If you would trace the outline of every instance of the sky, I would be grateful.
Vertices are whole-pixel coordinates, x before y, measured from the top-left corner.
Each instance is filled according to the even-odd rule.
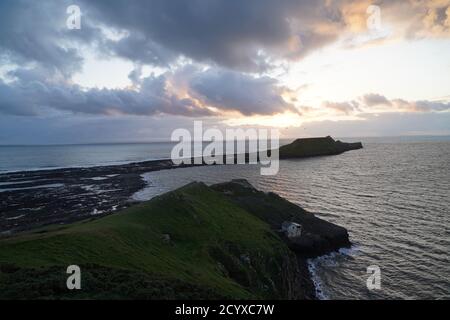
[[[205,127],[279,128],[282,138],[331,135],[338,137],[421,135],[450,135],[450,0],[335,0],[151,0],[147,1],[129,0],[58,0],[1,0],[0,8],[0,144],[32,144],[167,141],[176,128],[192,129],[194,120],[202,120]]]

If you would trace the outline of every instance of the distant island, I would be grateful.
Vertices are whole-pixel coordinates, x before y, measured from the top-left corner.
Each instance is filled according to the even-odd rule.
[[[208,186],[199,182],[195,182],[119,212],[104,217],[62,226],[50,226],[0,240],[0,299],[216,299],[221,298],[244,299],[315,299],[315,292],[307,267],[306,259],[327,253],[350,245],[347,230],[319,218],[273,193],[265,193],[256,189],[245,180],[234,180],[230,182]],[[82,290],[69,291],[66,287],[66,267],[73,264],[79,265],[82,271]]]
[[[299,158],[332,155],[337,155],[343,153],[347,151],[359,149],[363,148],[362,144],[361,142],[351,143],[347,143],[336,140],[329,136],[325,137],[305,138],[297,139],[291,143],[287,145],[283,146],[279,148],[279,153],[280,159]]]

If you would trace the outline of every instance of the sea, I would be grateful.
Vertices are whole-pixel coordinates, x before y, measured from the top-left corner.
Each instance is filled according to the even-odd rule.
[[[210,184],[241,178],[248,179],[256,188],[277,193],[321,218],[345,227],[349,232],[352,247],[307,261],[319,299],[450,299],[450,137],[384,137],[380,138],[342,138],[345,142],[362,141],[364,148],[333,156],[281,161],[278,174],[273,176],[262,176],[259,165],[231,165],[195,167],[144,173],[143,177],[148,183],[147,187],[133,195],[134,199],[143,201],[193,181],[201,181]],[[37,146],[0,146],[0,172],[106,165],[168,158],[174,144],[169,142],[150,143]],[[374,276],[380,281],[374,285]]]

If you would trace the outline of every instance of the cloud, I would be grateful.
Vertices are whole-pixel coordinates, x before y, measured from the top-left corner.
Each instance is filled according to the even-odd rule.
[[[381,11],[381,23],[394,29],[393,34],[399,38],[450,37],[450,0],[380,0],[376,1],[336,0],[191,0],[151,0],[147,1],[115,0],[80,0],[78,3],[82,11],[82,29],[75,31],[66,29],[66,9],[72,2],[68,0],[54,1],[5,0],[0,3],[0,54],[16,64],[35,62],[52,71],[57,70],[68,76],[82,67],[84,46],[95,47],[98,52],[125,58],[136,63],[168,67],[173,65],[181,56],[199,62],[245,72],[260,72],[268,69],[278,60],[294,61],[302,58],[317,49],[333,43],[351,34],[367,33],[368,5],[378,5]],[[108,33],[119,33],[120,37],[111,37]]]
[[[379,94],[375,94],[367,94],[360,98],[361,102],[365,107],[365,110],[370,110],[371,107],[384,107],[386,111],[401,112],[435,112],[446,111],[450,110],[450,102],[446,101],[429,101],[425,100],[417,101],[409,101],[402,99],[394,99],[390,100],[384,96]]]
[[[286,20],[289,10],[299,6],[302,2],[294,1],[269,1],[265,0],[233,1],[206,1],[198,0],[190,1],[176,0],[168,2],[163,0],[142,1],[86,1],[82,5],[92,12],[98,20],[115,29],[130,31],[127,36],[110,46],[118,55],[147,63],[167,63],[168,58],[172,57],[185,56],[200,62],[219,65],[246,71],[257,71],[263,69],[266,64],[263,53],[257,54],[262,50],[271,51],[288,45],[292,34],[289,24]],[[284,50],[280,50],[280,54],[285,54]]]
[[[448,38],[450,35],[450,0],[410,0],[405,4],[401,4],[401,2],[397,2],[395,7],[397,15],[397,19],[406,26],[405,31],[405,36],[411,38],[438,37],[443,37]]]
[[[112,55],[114,55],[128,59],[138,64],[147,64],[155,66],[167,67],[179,57],[175,52],[167,49],[141,33],[138,32],[129,34],[120,40],[117,41],[109,40],[104,41],[105,47],[102,49]]]
[[[8,115],[0,115],[0,144],[49,144],[82,143],[127,142],[169,141],[172,131],[179,128],[193,129],[193,119],[181,116],[161,117],[150,117],[130,116],[112,117],[100,115],[69,115],[61,114],[48,117],[27,117]],[[209,118],[202,121],[205,127],[214,127],[220,124],[216,118]]]
[[[428,101],[425,100],[421,101],[412,102],[408,103],[413,111],[422,112],[433,112],[446,111],[450,110],[450,102],[436,101]]]
[[[54,1],[5,0],[0,3],[0,57],[2,64],[14,68],[0,82],[0,113],[27,116],[45,115],[51,113],[107,115],[141,115],[150,116],[165,114],[192,117],[222,116],[228,113],[239,113],[245,116],[282,114],[287,111],[299,114],[292,102],[296,103],[297,93],[287,102],[283,97],[289,95],[290,90],[280,85],[276,79],[259,74],[281,61],[296,61],[320,48],[333,43],[350,34],[367,32],[367,8],[372,1],[339,0],[190,0],[157,0],[145,1],[115,0],[77,1],[82,11],[82,30],[75,31],[66,29],[66,7],[74,2],[68,0]],[[450,17],[450,0],[423,1],[419,0],[379,0],[372,3],[381,8],[382,24],[393,25],[399,38],[449,37]],[[137,67],[128,75],[134,87],[118,89],[88,89],[71,83],[72,76],[82,69],[84,53],[86,48],[105,58],[116,56],[132,61]],[[356,100],[339,102],[324,102],[323,109],[342,115],[352,115],[367,112],[438,112],[449,110],[446,101],[408,101],[400,99],[390,99],[378,94],[369,94]],[[163,66],[161,75],[142,77],[142,66]],[[302,112],[308,113],[305,106]]]
[[[376,0],[378,1],[369,0],[355,1],[351,0],[335,1],[339,8],[348,30],[355,33],[368,31],[368,17],[376,11],[368,10],[369,6],[375,6],[379,8],[380,18],[380,27],[391,27],[393,35],[402,38],[445,37],[450,37],[450,0]]]
[[[366,120],[344,120],[340,121],[322,120],[313,121],[305,123],[300,127],[292,127],[281,130],[281,134],[288,137],[311,136],[322,136],[331,135],[335,137],[369,137],[373,136],[378,137],[387,137],[411,135],[450,135],[450,112],[444,113],[399,113],[363,114],[362,117]]]
[[[0,112],[8,114],[23,115],[47,115],[49,110],[79,114],[118,115],[122,114],[147,115],[166,114],[190,116],[208,116],[214,114],[191,99],[178,97],[167,89],[165,76],[155,77],[151,76],[143,80],[139,90],[117,89],[92,89],[84,90],[81,86],[61,83],[57,84],[48,82],[44,79],[29,82],[22,78],[10,84],[0,83],[0,91],[4,97],[9,97],[0,101]]]
[[[114,29],[127,31],[128,35],[118,41],[109,44],[110,49],[117,55],[136,61],[165,66],[178,57],[183,56],[202,63],[215,64],[228,68],[249,72],[259,72],[269,68],[274,60],[298,60],[315,50],[335,42],[349,34],[370,33],[367,23],[371,13],[367,11],[369,6],[376,5],[380,8],[382,28],[392,28],[392,36],[399,38],[450,37],[450,2],[446,0],[425,1],[421,0],[383,0],[373,1],[339,0],[335,1],[321,0],[195,0],[191,1],[173,0],[169,2],[164,0],[138,1],[90,1],[84,0],[83,4],[95,19]]]
[[[160,114],[179,115],[192,117],[213,116],[219,116],[225,112],[232,111],[238,112],[243,115],[252,115],[256,114],[265,115],[280,113],[289,110],[295,112],[295,107],[284,101],[281,95],[285,88],[278,86],[277,80],[267,77],[257,78],[236,72],[214,68],[205,70],[190,65],[186,67],[157,76],[151,75],[141,79],[139,70],[134,70],[130,76],[137,87],[121,89],[85,89],[59,78],[55,79],[46,77],[45,69],[18,69],[8,73],[15,80],[9,83],[0,81],[0,93],[3,98],[0,102],[0,112],[5,114],[26,115],[45,115],[50,110],[64,112],[106,115],[144,115],[148,116]]]
[[[160,141],[168,141],[173,130],[179,128],[193,129],[193,119],[185,117],[143,117],[133,116],[111,117],[98,115],[92,116],[81,115],[77,116],[60,115],[49,117],[22,117],[7,115],[1,115],[0,120],[0,144],[47,144],[113,142],[130,142],[159,140]],[[304,123],[300,126],[293,126],[280,130],[283,137],[325,136],[330,135],[335,137],[370,136],[429,135],[450,135],[450,113],[386,113],[377,115],[373,114],[364,115],[366,121],[316,121]],[[224,124],[214,117],[204,122],[205,127],[226,128]]]
[[[349,115],[357,111],[359,107],[359,103],[355,101],[343,102],[331,102],[327,101],[322,104],[324,108],[348,115]]]
[[[280,113],[287,111],[298,112],[294,106],[288,103],[282,98],[283,91],[288,89],[280,87],[275,79],[267,77],[256,78],[248,75],[226,70],[212,68],[204,72],[196,73],[189,79],[191,93],[198,98],[204,103],[223,110],[232,110],[237,111],[246,116],[258,114],[261,115],[268,115]]]
[[[389,99],[382,95],[374,93],[370,93],[351,101],[337,102],[324,102],[323,107],[330,110],[348,115],[357,115],[371,113],[402,113],[406,112],[411,113],[429,113],[446,111],[450,111],[450,102],[446,101],[430,101],[426,100],[414,101],[409,101],[402,99]]]
[[[391,102],[385,97],[379,94],[370,93],[372,94],[367,94],[362,97],[363,102],[368,106],[385,105],[391,105]]]
[[[270,68],[274,59],[298,60],[312,51],[336,40],[345,26],[339,8],[327,1],[281,0],[250,0],[246,1],[228,0],[195,0],[191,1],[175,0],[168,2],[164,0],[138,1],[83,1],[82,6],[91,13],[92,18],[112,29],[126,31],[128,35],[117,41],[108,41],[108,49],[116,55],[142,63],[166,66],[182,55],[198,62],[249,72],[260,72]]]
[[[83,25],[83,32],[70,32],[66,26],[66,9],[69,4],[69,1],[46,1],[6,0],[0,2],[0,57],[11,64],[23,65],[33,63],[47,69],[49,73],[59,72],[67,77],[82,68],[83,57],[78,44],[87,43],[94,45],[101,38],[100,29],[92,26],[87,20]]]

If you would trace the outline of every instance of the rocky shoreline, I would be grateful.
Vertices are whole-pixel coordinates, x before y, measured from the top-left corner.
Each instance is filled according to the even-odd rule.
[[[141,173],[159,170],[176,168],[170,160],[156,160],[120,165],[91,167],[85,168],[72,168],[48,170],[15,172],[0,174],[0,234],[5,235],[36,228],[51,224],[63,224],[93,217],[101,216],[128,207],[134,203],[130,198],[134,193],[142,189],[146,184],[141,177]]]

